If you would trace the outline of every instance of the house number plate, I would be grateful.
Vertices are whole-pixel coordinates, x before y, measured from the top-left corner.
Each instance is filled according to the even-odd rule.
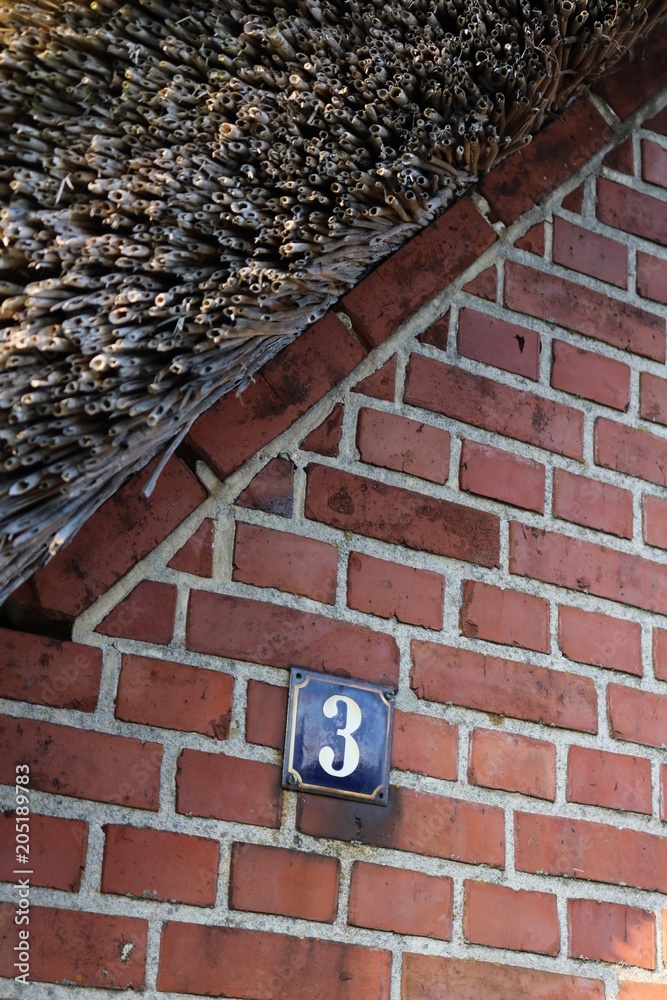
[[[371,684],[293,668],[291,672],[283,774],[283,786],[290,789],[355,799],[382,805],[387,805],[393,713],[394,692]]]

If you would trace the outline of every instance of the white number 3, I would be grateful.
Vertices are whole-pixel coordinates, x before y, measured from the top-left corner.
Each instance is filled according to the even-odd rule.
[[[353,773],[359,763],[359,748],[357,743],[351,736],[361,726],[362,714],[358,704],[349,697],[334,695],[327,699],[322,708],[323,714],[329,718],[333,718],[337,714],[339,702],[345,703],[347,711],[345,727],[337,730],[337,735],[343,737],[345,743],[342,768],[338,769],[333,768],[335,754],[333,749],[327,746],[322,748],[319,755],[319,763],[328,774],[338,777],[346,777]]]

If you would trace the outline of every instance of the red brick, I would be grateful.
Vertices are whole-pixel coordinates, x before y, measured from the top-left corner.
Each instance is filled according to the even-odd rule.
[[[480,192],[490,204],[493,216],[508,226],[571,177],[585,162],[611,138],[612,132],[590,101],[578,100],[557,116],[546,128],[542,128],[528,145],[496,167],[481,180]]]
[[[230,908],[331,923],[336,919],[339,875],[339,861],[335,858],[293,850],[236,842],[232,848],[229,897]]]
[[[141,491],[157,466],[158,458],[126,483],[89,518],[70,543],[45,566],[37,570],[26,584],[12,594],[12,602],[24,616],[38,612],[54,618],[73,619],[88,607],[167,537],[207,496],[205,488],[179,459],[171,458],[162,471],[150,496],[146,498]]]
[[[194,424],[187,441],[197,455],[209,464],[218,477],[223,479],[288,427],[341,381],[367,356],[358,341],[333,313],[329,312],[265,365],[241,395],[229,393],[205,412]]]
[[[637,256],[637,291],[642,296],[663,304],[667,303],[667,261],[652,256],[638,251]]]
[[[408,713],[397,710],[394,715],[391,766],[398,769],[412,771],[446,780],[456,781],[457,776],[457,762],[458,728],[442,719],[414,713]]]
[[[667,820],[667,765],[662,763],[660,770],[660,817],[663,821]],[[663,915],[663,925],[666,919]]]
[[[203,577],[210,578],[213,574],[214,537],[215,531],[214,521],[210,518],[205,518],[187,542],[179,549],[168,563],[169,567],[182,572]]]
[[[287,712],[288,692],[286,688],[251,679],[248,681],[247,696],[246,733],[246,742],[282,749],[285,739],[285,731]]]
[[[274,765],[217,754],[211,754],[185,749],[178,759],[176,782],[177,796],[177,813],[186,814],[277,829],[280,825],[281,809],[281,785],[280,768]]]
[[[477,210],[468,197],[463,197],[437,219],[395,252],[342,299],[341,305],[350,318],[354,328],[373,346],[377,346],[453,280],[465,271],[497,238],[494,231]]]
[[[444,579],[440,574],[378,559],[353,551],[349,558],[348,577],[348,607],[389,619],[395,616],[398,621],[434,629],[442,629],[444,590]]]
[[[158,582],[143,580],[104,618],[94,631],[104,635],[142,641],[162,645],[169,645],[173,636],[177,596],[176,586]]]
[[[626,54],[614,72],[595,82],[592,89],[606,101],[621,119],[626,118],[667,84],[665,69],[667,65],[667,39],[664,32],[658,29],[654,31],[636,47],[635,51]]]
[[[303,440],[301,446],[304,450],[330,457],[336,457],[341,439],[344,411],[341,403],[335,404],[327,418]]]
[[[587,979],[545,971],[503,965],[497,962],[485,963],[477,960],[448,958],[406,953],[403,957],[402,988],[402,1000],[443,1000],[450,997],[454,1000],[604,1000],[605,990],[602,980]]]
[[[556,793],[555,748],[551,743],[515,734],[477,728],[472,734],[469,752],[468,779],[471,784],[522,794],[553,801]]]
[[[667,885],[667,838],[606,824],[552,816],[517,813],[515,817],[515,862],[517,870],[608,883],[664,892]]]
[[[416,853],[423,855],[500,868],[504,867],[505,850],[503,809],[399,787],[391,786],[388,805],[382,808],[373,805],[310,795],[299,795],[297,811],[297,829],[309,835]]]
[[[198,925],[168,921],[162,932],[157,990],[202,995],[232,996],[244,1000],[296,1000],[313,994],[313,984],[317,984],[317,1000],[390,1000],[391,952],[324,940],[228,927]]]
[[[335,546],[317,540],[273,530],[260,526],[237,522],[234,547],[232,579],[259,587],[269,587],[329,604],[335,604],[338,554]]]
[[[392,686],[396,685],[398,678],[398,653],[396,643],[392,637],[361,627],[314,614],[243,598],[206,592],[192,591],[190,595],[187,637],[187,648],[197,651],[287,669],[294,666],[334,673],[347,669],[347,664],[354,664],[354,673],[358,678]]]
[[[623,620],[574,607],[560,606],[559,611],[559,645],[564,655],[569,659],[578,662],[620,671],[642,677],[641,626],[639,622]]]
[[[540,222],[530,228],[525,235],[517,240],[514,245],[518,248],[542,257],[545,250],[545,229],[544,222]]]
[[[158,807],[162,747],[156,743],[31,720],[2,717],[0,721],[0,783],[15,785],[15,763],[27,763],[30,768],[30,786],[33,790],[156,811]]]
[[[632,494],[628,491],[612,485],[583,477],[561,469],[555,469],[553,488],[553,512],[555,517],[625,538],[632,538],[633,528],[633,513]]]
[[[104,826],[105,842],[101,887],[102,893],[111,893],[204,906],[214,906],[215,899],[220,846],[218,841],[166,831],[108,824]]]
[[[667,549],[667,502],[661,498],[651,495],[644,495],[642,504],[643,512],[643,537],[647,544],[664,549]]]
[[[29,982],[44,982],[111,989],[125,989],[142,990],[145,984],[147,921],[130,917],[42,907],[30,905],[30,938]],[[15,908],[13,903],[0,903],[0,976],[13,979],[17,972],[13,967],[16,954],[13,949],[19,942],[19,927],[13,923]],[[5,922],[1,917],[10,912],[12,920]],[[33,988],[33,996],[39,995]]]
[[[463,291],[467,292],[490,301],[496,301],[497,285],[497,273],[496,266],[492,265],[481,272],[473,279],[463,286]]]
[[[352,392],[358,392],[376,398],[388,401],[393,401],[395,396],[395,387],[397,363],[395,355],[373,373],[360,381],[352,388]]]
[[[331,468],[312,465],[307,468],[307,484],[305,508],[306,517],[348,531],[420,551],[424,551],[490,567],[499,565],[499,519],[494,515],[447,501],[426,496],[422,493],[391,486]]]
[[[612,738],[663,748],[667,747],[667,695],[663,695],[615,684],[608,684],[608,708]]]
[[[593,733],[597,732],[597,700],[594,685],[590,679],[516,661],[483,655],[474,651],[414,640],[412,646],[413,667],[411,673],[411,685],[419,698],[441,702],[551,725]]]
[[[617,996],[617,1000],[667,1000],[667,986],[658,985],[644,982],[625,981],[620,983],[620,990]]]
[[[667,203],[626,186],[604,178],[597,178],[597,216],[606,225],[640,237],[663,246],[667,246]],[[664,361],[664,352],[656,359]]]
[[[630,398],[630,368],[622,362],[574,346],[562,341],[554,340],[551,383],[553,387],[583,398],[588,399],[619,410],[627,410]]]
[[[580,411],[529,392],[504,385],[493,380],[419,355],[412,355],[409,364],[404,401],[409,404],[444,414],[451,418],[544,448],[577,459],[582,457],[583,416]]]
[[[545,484],[545,465],[474,441],[464,440],[461,448],[459,483],[462,490],[540,513],[544,512]]]
[[[71,642],[62,642],[36,635],[0,628],[0,659],[2,667],[0,674],[0,697],[20,701],[86,712],[93,712],[97,704],[102,662],[102,650]]]
[[[667,109],[664,109],[653,117],[643,123],[643,128],[663,135],[667,135]]]
[[[348,923],[355,926],[450,941],[452,929],[453,884],[451,878],[443,876],[432,876],[417,871],[396,869],[392,867],[357,861],[353,867],[351,884]]]
[[[651,766],[648,759],[613,753],[592,748],[573,746],[569,749],[567,797],[568,801],[642,813],[650,815],[652,811]]]
[[[545,320],[588,337],[657,361],[665,361],[665,320],[629,304],[613,299],[606,294],[556,276],[527,268],[514,262],[507,262],[505,269],[505,303],[507,307],[530,316]]]
[[[562,208],[575,214],[581,214],[582,210],[585,190],[585,183],[581,184],[564,197],[561,204]]]
[[[653,628],[652,649],[654,674],[657,679],[662,680],[667,680],[667,630],[659,628]]]
[[[547,601],[538,597],[478,582],[464,580],[460,618],[461,635],[544,652],[549,652],[549,606]]]
[[[627,136],[629,137],[618,145],[612,148],[608,154],[603,158],[603,165],[613,170],[630,175],[634,174],[634,161],[632,136]]]
[[[364,408],[360,410],[357,434],[357,444],[362,462],[405,473],[441,484],[446,481],[449,471],[449,435],[446,431],[419,421],[407,419],[399,415]]]
[[[559,217],[555,217],[553,239],[553,261],[570,269],[593,277],[621,288],[627,288],[628,260],[628,248],[619,242],[571,223]]]
[[[655,915],[639,908],[587,899],[568,900],[569,955],[573,958],[580,958],[652,969],[656,968],[655,937]]]
[[[450,324],[450,311],[448,310],[445,315],[429,327],[417,338],[420,343],[434,347],[442,351],[447,350],[449,328]]]
[[[255,509],[285,517],[291,517],[293,512],[293,489],[294,467],[293,463],[286,459],[274,458],[255,476],[249,485],[235,501],[238,506]]]
[[[642,152],[642,178],[649,183],[655,185],[663,187],[667,187],[667,149],[648,139],[644,139],[641,144]]]
[[[535,381],[539,379],[539,359],[541,347],[539,334],[522,326],[479,313],[469,308],[463,308],[459,314],[457,346],[461,355],[526,377]]]
[[[116,718],[131,722],[187,732],[195,732],[218,739],[227,739],[230,727],[234,681],[230,675],[205,668],[132,655],[123,655],[115,711]]]
[[[667,566],[588,542],[558,534],[544,531],[514,522],[510,525],[510,573],[524,576],[649,610],[667,613]]]
[[[503,886],[467,880],[464,883],[464,935],[467,942],[489,946],[556,956],[560,949],[560,937],[556,896],[548,893],[516,890]]]
[[[29,818],[29,832],[25,826],[25,817],[19,817],[12,811],[0,814],[0,881],[15,883],[21,876],[15,872],[21,865],[17,863],[17,857],[28,857],[29,862],[25,867],[31,870],[30,885],[58,889],[78,893],[86,856],[88,826],[86,822],[37,814],[31,811]],[[17,854],[16,834],[29,834],[29,854]]]
[[[647,433],[643,429],[625,426],[604,418],[597,418],[595,425],[595,436],[594,441],[595,461],[598,465],[661,485],[667,485],[667,441],[663,438]]]
[[[648,372],[640,372],[640,416],[645,419],[667,426],[667,380]]]

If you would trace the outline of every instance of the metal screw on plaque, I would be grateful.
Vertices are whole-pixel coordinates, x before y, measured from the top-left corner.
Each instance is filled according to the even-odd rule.
[[[387,700],[392,702],[395,698],[395,692],[394,692],[390,690],[386,690],[384,693]]]
[[[291,773],[287,775],[287,782],[288,784],[293,785],[297,784],[297,777],[295,774]]]

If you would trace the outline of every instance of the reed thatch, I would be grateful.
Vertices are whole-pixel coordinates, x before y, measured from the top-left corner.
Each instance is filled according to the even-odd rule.
[[[3,470],[0,476],[0,598],[70,538],[82,521],[124,478],[179,435],[221,394],[244,383],[264,361],[315,319],[374,264],[434,218],[459,192],[505,156],[528,141],[550,113],[563,107],[591,78],[609,70],[629,46],[667,11],[667,0],[548,0],[538,9],[524,0],[296,0],[286,8],[261,0],[0,0],[0,430]]]

